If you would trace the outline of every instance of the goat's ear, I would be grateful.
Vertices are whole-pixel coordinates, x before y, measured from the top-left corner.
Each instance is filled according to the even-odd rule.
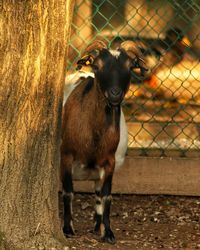
[[[147,67],[145,62],[143,58],[139,57],[136,57],[133,59],[132,60],[131,68],[133,72],[138,74],[139,73],[138,70],[140,70],[140,72],[141,76],[145,76],[145,74],[150,70]]]
[[[98,40],[94,40],[91,44],[89,44],[85,50],[84,54],[85,54],[77,63],[77,68],[78,70],[82,68],[82,66],[90,66],[94,68],[95,68],[95,65],[93,65],[94,61],[99,54],[99,51],[103,49],[107,48],[107,46],[105,42],[103,40],[97,39]],[[98,64],[97,67],[99,66]]]
[[[77,68],[75,69],[79,70],[84,66],[88,66],[92,64],[93,64],[94,59],[92,55],[87,55],[83,56],[80,60],[77,61]]]

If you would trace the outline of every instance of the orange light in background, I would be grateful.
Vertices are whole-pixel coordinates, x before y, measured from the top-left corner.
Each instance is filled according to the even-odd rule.
[[[191,47],[192,45],[190,41],[187,37],[184,36],[182,40],[181,41],[182,44],[188,47]]]

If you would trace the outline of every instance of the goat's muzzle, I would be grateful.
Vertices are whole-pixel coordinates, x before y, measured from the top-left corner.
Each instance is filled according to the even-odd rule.
[[[110,88],[106,93],[106,96],[108,100],[111,105],[115,106],[119,105],[122,102],[123,98],[124,95],[122,90],[121,89],[117,87],[112,87],[114,88]]]

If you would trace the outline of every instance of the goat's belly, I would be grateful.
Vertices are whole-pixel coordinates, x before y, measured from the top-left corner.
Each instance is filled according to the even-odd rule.
[[[88,180],[93,180],[93,181],[102,179],[104,174],[104,169],[98,167],[98,166],[91,169],[91,168],[86,167],[86,165],[82,164],[79,162],[74,162],[72,170],[72,175],[74,180],[81,180],[79,181]]]
[[[127,149],[128,141],[128,133],[127,128],[123,111],[121,109],[120,122],[120,140],[117,149],[115,153],[115,169],[117,169],[123,165]]]

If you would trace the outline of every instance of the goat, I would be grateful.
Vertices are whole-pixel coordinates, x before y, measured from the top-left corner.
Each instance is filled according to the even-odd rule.
[[[113,173],[115,168],[123,164],[127,147],[127,130],[123,113],[120,105],[129,87],[131,74],[131,70],[139,68],[141,72],[145,70],[145,65],[138,50],[131,41],[127,41],[121,44],[120,48],[116,50],[109,50],[104,42],[96,40],[85,51],[89,53],[90,63],[93,72],[85,75],[80,73],[80,77],[75,77],[76,80],[66,101],[63,108],[62,132],[61,155],[61,178],[63,189],[64,217],[64,224],[63,231],[66,236],[74,235],[72,216],[73,183],[72,180],[73,170],[75,166],[90,171],[95,170],[99,174],[99,179],[95,181],[95,192],[96,196],[95,215],[95,232],[101,232],[101,240],[110,243],[115,243],[115,238],[110,226],[110,221],[109,217],[111,202],[111,190]],[[78,61],[78,67],[87,63],[88,58],[87,56]]]

